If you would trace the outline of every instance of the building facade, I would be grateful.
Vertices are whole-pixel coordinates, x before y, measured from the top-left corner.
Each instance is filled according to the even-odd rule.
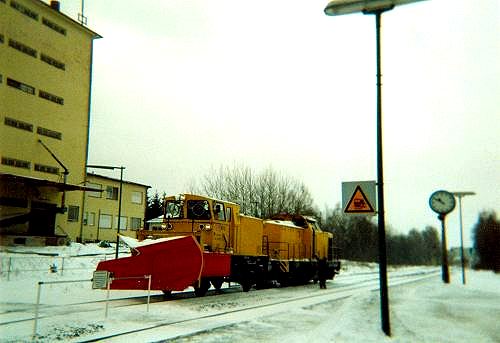
[[[103,240],[112,241],[116,241],[117,228],[120,227],[119,234],[135,238],[137,238],[136,231],[144,226],[144,221],[147,199],[147,191],[149,186],[127,181],[121,181],[122,190],[121,205],[120,204],[120,180],[99,175],[93,174],[87,174],[87,186],[100,191],[85,191],[85,200],[83,206],[83,219],[81,225],[82,231],[81,236],[83,241],[99,241]],[[120,218],[120,223],[118,227],[118,218]]]
[[[22,0],[0,0],[0,228],[0,243],[26,243],[26,239],[41,237],[56,239],[66,236],[73,240],[81,241],[83,237],[84,206],[92,208],[86,196],[86,170],[89,143],[93,42],[101,36],[60,12],[58,1]]]

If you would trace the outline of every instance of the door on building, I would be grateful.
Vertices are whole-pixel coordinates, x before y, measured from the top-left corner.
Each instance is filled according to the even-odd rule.
[[[45,236],[55,236],[55,222],[57,210],[57,204],[38,202],[32,202],[31,206],[30,219],[28,231],[28,235]]]

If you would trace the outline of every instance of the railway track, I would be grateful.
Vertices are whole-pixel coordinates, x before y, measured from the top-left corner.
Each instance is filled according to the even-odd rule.
[[[295,296],[281,300],[234,309],[215,312],[200,316],[188,317],[176,320],[161,322],[113,334],[93,337],[78,342],[110,342],[137,341],[152,340],[162,341],[189,336],[226,326],[230,326],[257,318],[268,316],[286,311],[291,306],[303,308],[321,303],[342,300],[364,291],[378,291],[379,282],[378,277],[371,277],[360,282],[337,285],[327,290],[311,294]],[[407,273],[393,276],[390,285],[392,287],[424,280],[438,275],[439,271],[435,271]],[[292,294],[295,287],[288,287]],[[222,325],[213,323],[223,323]]]
[[[39,310],[42,314],[38,316],[38,320],[75,313],[91,312],[96,311],[101,311],[106,301],[104,298],[103,300],[89,301],[67,304],[63,306],[59,305],[41,305]],[[26,304],[21,308],[15,308],[11,310],[4,310],[0,312],[0,327],[23,322],[29,322],[34,320],[33,313],[35,308],[35,304]],[[140,296],[128,297],[109,299],[109,308],[122,308],[146,304],[147,300],[147,296]],[[195,297],[194,290],[175,293],[168,297],[161,294],[155,294],[150,296],[150,303],[153,303],[186,299]],[[240,291],[240,285],[234,285],[223,290],[224,293],[230,293]],[[14,315],[18,317],[26,314],[26,318],[19,318],[11,320],[3,318]],[[214,290],[209,290],[205,296],[214,296],[220,293]]]
[[[86,339],[80,338],[70,339],[77,342],[114,341],[144,341],[141,337],[147,336],[149,341],[152,334],[158,340],[187,336],[213,329],[213,324],[222,322],[232,326],[235,322],[235,318],[242,318],[241,322],[268,315],[285,311],[287,306],[302,307],[321,302],[344,299],[364,290],[378,290],[378,273],[365,273],[341,275],[329,284],[329,290],[319,292],[319,286],[312,284],[282,288],[274,288],[244,293],[237,284],[218,292],[210,290],[204,298],[197,298],[192,291],[174,293],[169,299],[161,295],[150,295],[151,314],[145,312],[147,296],[124,297],[109,300],[110,318],[118,318],[125,313],[137,313],[139,317],[145,317],[144,322],[134,321],[129,329],[117,328],[110,330],[110,320],[103,320],[105,300],[87,301],[62,305],[42,304],[39,309],[39,326],[42,332],[72,321],[68,318],[75,318],[75,322],[82,318],[92,318],[87,322],[102,323],[106,333],[88,335]],[[0,331],[5,329],[26,331],[30,329],[34,319],[34,305],[27,304],[20,309],[6,310],[0,313]],[[390,274],[391,286],[403,282],[408,282],[435,275],[436,271],[428,272],[415,271],[405,272],[394,272]],[[186,308],[195,310],[185,314]],[[160,321],[155,313],[159,313]],[[163,312],[169,315],[163,316]],[[151,316],[152,320],[147,319]]]

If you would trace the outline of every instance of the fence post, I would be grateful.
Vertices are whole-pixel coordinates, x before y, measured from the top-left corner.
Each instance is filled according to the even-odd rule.
[[[41,294],[41,285],[44,283],[40,281],[38,283],[37,296],[35,310],[35,314],[33,330],[32,338],[35,339],[37,332],[37,326],[39,311],[39,306]]]
[[[107,293],[106,298],[105,315],[106,320],[108,316],[109,299],[110,293],[110,285],[113,279],[114,278],[109,278],[108,282],[107,283]]]
[[[12,265],[12,257],[9,257],[9,261],[7,275],[7,281],[10,281],[11,263]]]
[[[149,312],[150,297],[151,281],[151,275],[147,275],[146,277],[148,278],[148,288],[147,305],[147,312]]]
[[[61,276],[63,276],[64,272],[64,263],[65,259],[66,258],[62,257],[61,273]]]

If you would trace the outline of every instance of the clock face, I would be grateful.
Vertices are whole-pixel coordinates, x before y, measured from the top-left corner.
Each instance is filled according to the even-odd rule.
[[[453,194],[447,191],[441,190],[435,192],[430,196],[429,203],[431,209],[437,213],[442,214],[447,214],[451,212],[455,207],[455,198]]]

